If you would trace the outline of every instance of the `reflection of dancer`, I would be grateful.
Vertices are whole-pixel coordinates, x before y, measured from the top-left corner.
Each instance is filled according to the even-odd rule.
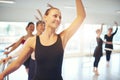
[[[96,38],[97,42],[97,46],[96,47],[93,55],[95,58],[93,66],[94,66],[93,71],[96,75],[99,75],[98,69],[98,65],[101,57],[103,55],[102,48],[103,43],[110,44],[112,43],[106,42],[102,42],[104,41],[100,38],[101,32],[102,34],[103,25],[102,23],[101,28],[102,29],[97,29],[96,31],[97,37]]]
[[[35,51],[36,67],[36,71],[35,76],[33,80],[63,80],[62,77],[62,66],[64,50],[67,44],[67,43],[74,34],[80,27],[84,20],[86,15],[85,14],[84,8],[82,2],[82,0],[75,0],[76,2],[76,7],[77,13],[76,17],[73,21],[65,30],[58,34],[56,34],[56,30],[60,24],[61,22],[61,18],[62,18],[60,10],[57,8],[49,8],[45,13],[44,17],[45,25],[45,29],[43,33],[41,35],[29,38],[25,44],[22,51],[21,50],[21,55],[6,68],[0,75],[0,80],[4,80],[2,79],[7,75],[11,73],[20,67],[23,62],[32,54],[28,52]]]
[[[26,28],[27,34],[23,36],[18,41],[9,46],[9,47],[6,48],[6,49],[9,49],[10,48],[10,50],[8,50],[8,51],[4,52],[4,54],[10,54],[11,52],[14,51],[17,47],[19,47],[21,44],[24,44],[24,43],[29,37],[35,36],[32,34],[34,30],[34,23],[33,22],[29,22]],[[22,50],[22,48],[18,51],[15,53],[2,60],[3,62],[7,62],[9,59],[17,57],[19,55],[19,52]],[[25,66],[26,70],[28,72],[28,69],[29,69],[29,60],[30,60],[30,58],[24,62],[24,66]],[[10,47],[11,47],[11,48]]]
[[[118,29],[118,25],[116,21],[115,23],[116,25],[116,29],[114,33],[112,33],[113,29],[111,28],[108,29],[108,33],[104,36],[104,38],[107,42],[111,42],[112,43],[114,35],[115,35]],[[105,48],[108,48],[104,51],[106,51],[106,56],[107,66],[109,66],[109,63],[112,51],[108,49],[113,49],[113,44],[105,44]]]

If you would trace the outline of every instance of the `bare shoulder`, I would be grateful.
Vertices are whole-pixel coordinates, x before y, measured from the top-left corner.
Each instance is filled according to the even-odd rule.
[[[29,37],[25,43],[25,45],[34,49],[35,48],[36,40],[36,36],[32,36],[34,37]]]
[[[22,41],[25,37],[26,36],[21,36],[20,38]]]

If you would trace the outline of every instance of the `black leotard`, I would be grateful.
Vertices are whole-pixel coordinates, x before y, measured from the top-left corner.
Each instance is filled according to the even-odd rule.
[[[96,57],[101,57],[103,54],[102,50],[103,40],[100,38],[96,38],[97,42],[97,45],[95,49],[94,54],[93,56]]]
[[[106,38],[106,41],[112,42],[113,41],[113,37],[116,33],[118,29],[117,27],[115,31],[111,36],[108,36],[107,33],[104,37],[105,40]],[[113,49],[113,44],[105,44],[105,48],[108,48]]]
[[[62,42],[60,36],[58,35],[57,41],[53,44],[49,46],[45,46],[40,43],[40,39],[38,35],[36,38],[36,46],[35,51],[36,67],[36,72],[35,76],[33,80],[63,80],[61,74],[62,63],[63,59],[63,55],[64,51],[62,46]]]

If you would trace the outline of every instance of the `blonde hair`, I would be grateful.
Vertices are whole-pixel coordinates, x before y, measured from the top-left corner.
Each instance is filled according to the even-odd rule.
[[[100,31],[100,29],[98,29],[97,28],[96,33],[99,33]]]

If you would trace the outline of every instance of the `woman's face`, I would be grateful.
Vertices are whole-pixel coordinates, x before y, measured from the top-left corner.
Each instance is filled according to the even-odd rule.
[[[109,33],[112,33],[112,28],[110,28],[108,29]]]
[[[41,23],[42,24],[38,24],[37,29],[38,32],[43,32],[45,28],[45,25]]]
[[[48,26],[56,29],[60,24],[61,22],[61,14],[59,10],[55,9],[52,9],[50,10],[48,15],[45,15],[46,26]]]
[[[27,31],[32,32],[34,31],[34,24],[30,24],[27,28]]]
[[[96,32],[98,35],[100,33],[100,29],[97,29]]]

